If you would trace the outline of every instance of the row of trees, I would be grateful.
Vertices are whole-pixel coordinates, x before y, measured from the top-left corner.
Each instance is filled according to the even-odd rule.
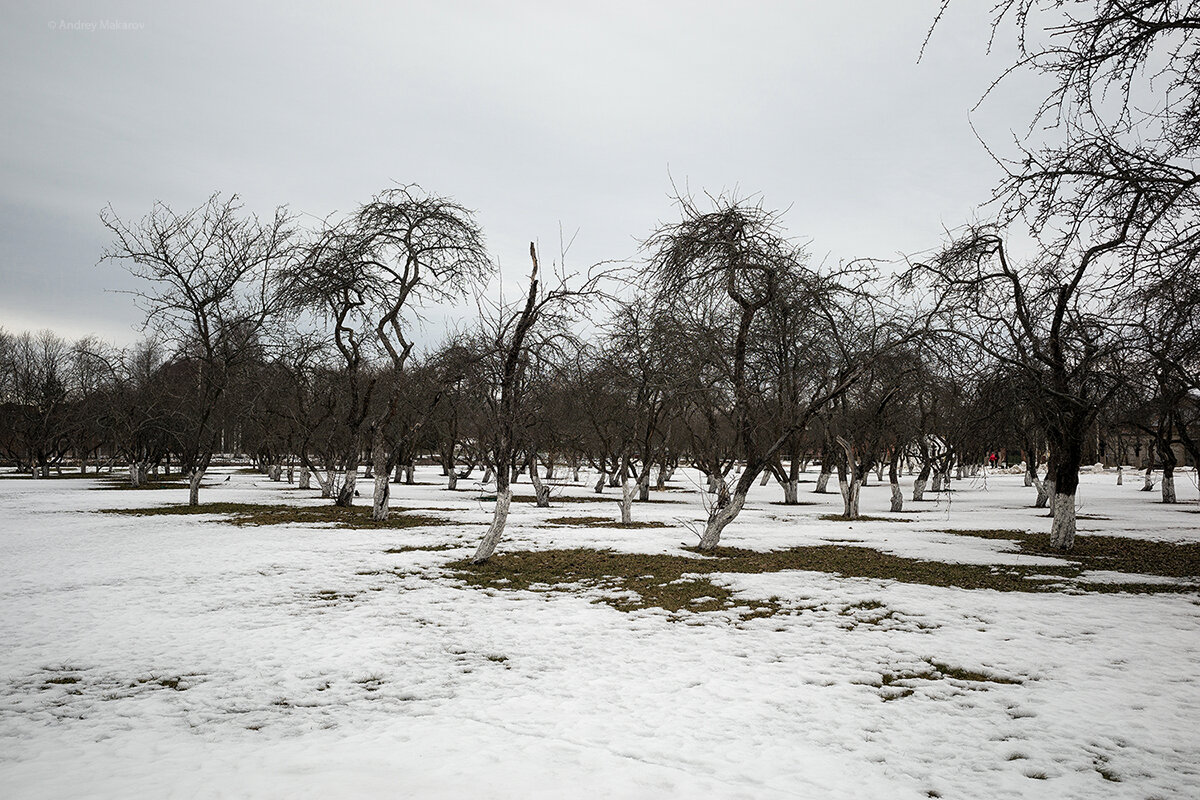
[[[548,499],[538,462],[587,463],[623,487],[623,516],[651,479],[687,462],[708,475],[714,500],[699,545],[714,549],[756,480],[775,478],[794,502],[799,472],[810,459],[821,463],[820,488],[836,470],[850,516],[856,514],[858,490],[871,468],[887,468],[895,487],[902,463],[918,465],[917,496],[953,468],[977,466],[996,450],[1020,451],[1053,519],[1051,544],[1069,550],[1075,536],[1075,496],[1081,465],[1111,447],[1124,460],[1128,440],[1145,441],[1163,467],[1163,500],[1173,502],[1177,445],[1196,460],[1200,299],[1200,180],[1193,168],[1200,140],[1200,26],[1195,2],[1010,0],[996,6],[996,29],[1015,22],[1024,53],[1020,67],[1047,75],[1054,87],[1013,157],[996,156],[1007,177],[995,191],[988,223],[969,225],[895,275],[868,261],[813,267],[770,209],[738,197],[679,198],[679,219],[647,235],[638,267],[571,274],[560,260],[546,271],[532,246],[529,282],[510,302],[492,301],[495,271],[473,213],[450,199],[407,186],[383,192],[347,216],[304,231],[285,207],[263,220],[220,195],[184,214],[158,204],[142,220],[126,221],[109,208],[101,215],[114,240],[106,256],[139,275],[152,342],[118,354],[88,342],[68,348],[51,335],[4,338],[4,447],[13,458],[43,470],[56,459],[108,449],[128,462],[133,481],[168,456],[189,476],[192,504],[214,453],[250,449],[271,469],[292,464],[342,506],[353,503],[361,465],[373,478],[373,517],[387,518],[392,473],[409,469],[419,454],[436,453],[451,477],[482,468],[496,480],[498,505],[476,559],[487,559],[503,532],[514,473],[528,472],[542,503]],[[477,302],[478,320],[436,347],[418,350],[415,326],[424,308],[465,298]],[[55,370],[27,368],[40,352]],[[1043,452],[1049,460],[1044,482],[1036,470]]]
[[[220,197],[181,217],[162,206],[132,225],[106,215],[117,244],[109,256],[128,260],[153,287],[141,295],[157,336],[132,348],[117,351],[89,338],[71,346],[52,334],[0,335],[0,381],[5,393],[0,443],[6,457],[42,474],[66,458],[120,461],[136,485],[163,465],[188,475],[193,505],[214,453],[245,452],[278,480],[284,472],[342,505],[353,505],[360,473],[373,477],[372,515],[387,519],[392,481],[410,481],[419,456],[440,461],[451,489],[475,472],[496,484],[497,510],[478,557],[489,557],[504,529],[513,478],[527,472],[542,505],[551,502],[545,480],[558,468],[598,472],[597,491],[620,486],[622,519],[682,462],[707,474],[713,502],[699,546],[715,548],[756,480],[779,482],[785,503],[798,503],[799,473],[816,461],[819,492],[836,472],[849,518],[858,515],[858,491],[874,468],[892,484],[894,511],[903,507],[900,473],[915,470],[914,501],[1000,452],[1029,464],[1029,481],[1058,517],[1074,512],[1064,504],[1062,417],[1052,404],[1062,400],[1012,365],[1027,337],[1004,349],[1005,318],[950,278],[931,288],[931,299],[893,291],[897,283],[866,261],[816,270],[783,232],[779,216],[755,204],[718,197],[708,209],[682,201],[680,222],[661,227],[645,240],[646,266],[639,281],[612,269],[587,276],[542,273],[535,248],[527,288],[515,302],[487,304],[478,292],[479,321],[435,346],[417,350],[412,325],[419,308],[485,282],[491,271],[480,232],[466,208],[408,187],[383,193],[346,220],[302,236],[283,209],[265,224]],[[1077,460],[1127,457],[1126,438],[1147,442],[1163,467],[1163,500],[1174,501],[1175,445],[1197,457],[1196,361],[1171,361],[1128,334],[1137,312],[1118,325],[1111,303],[1100,349],[1080,348],[1081,384],[1102,393],[1077,435]],[[1016,283],[1031,293],[1042,272],[1013,268]],[[909,288],[938,268],[920,263],[900,278]],[[1051,459],[1044,483],[1036,467],[1047,453]],[[1189,381],[1181,388],[1159,377],[1165,373]],[[1196,326],[1179,328],[1195,344]]]

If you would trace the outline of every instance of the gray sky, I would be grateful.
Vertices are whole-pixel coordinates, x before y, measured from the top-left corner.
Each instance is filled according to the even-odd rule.
[[[841,2],[419,2],[8,3],[0,14],[0,325],[10,330],[50,327],[69,337],[94,332],[123,343],[132,339],[142,317],[126,294],[133,281],[117,265],[96,263],[109,239],[96,214],[109,202],[123,218],[141,218],[156,199],[183,211],[216,191],[240,193],[249,207],[264,213],[280,203],[317,217],[355,206],[390,184],[415,182],[475,209],[506,274],[526,269],[527,242],[536,238],[546,254],[557,254],[559,229],[578,234],[568,264],[633,257],[638,239],[672,215],[671,182],[695,192],[737,188],[787,212],[787,227],[819,258],[889,257],[933,247],[944,228],[969,220],[999,175],[969,125],[997,142],[1026,121],[1038,93],[1016,81],[972,115],[968,110],[1013,58],[1005,40],[989,57],[987,4],[964,0],[953,7],[919,65],[916,57],[939,0],[845,0]]]

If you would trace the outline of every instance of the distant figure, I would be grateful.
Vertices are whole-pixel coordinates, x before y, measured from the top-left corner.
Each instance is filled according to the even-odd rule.
[[[359,497],[360,495],[359,491],[357,490],[355,490],[354,495],[355,497]]]
[[[224,482],[226,483],[230,481],[231,480],[231,476],[227,476]]]

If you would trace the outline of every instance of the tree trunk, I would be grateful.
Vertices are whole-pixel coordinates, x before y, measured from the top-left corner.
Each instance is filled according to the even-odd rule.
[[[622,486],[622,496],[618,503],[621,513],[621,524],[626,525],[632,524],[631,509],[635,491],[633,484],[627,477]]]
[[[894,513],[902,512],[903,508],[904,498],[899,482],[898,467],[898,456],[894,455],[890,461],[888,467],[888,472],[891,495],[890,511]]]
[[[1035,508],[1046,508],[1049,500],[1049,493],[1045,482],[1035,474],[1030,476],[1037,491],[1035,503]]]
[[[931,466],[927,463],[923,463],[918,475],[914,481],[913,490],[913,502],[919,502],[923,501],[923,496],[926,489],[929,476],[931,471]]]
[[[459,478],[457,471],[454,468],[450,468],[447,473],[448,481],[448,490],[453,491],[457,490],[457,482]]]
[[[494,554],[496,547],[505,527],[511,502],[512,492],[510,487],[506,485],[502,488],[498,488],[492,523],[479,545],[470,563],[476,564],[484,562]]]
[[[851,475],[844,497],[844,515],[846,519],[855,520],[859,519],[859,503],[862,481],[855,475]]]
[[[784,505],[799,505],[798,495],[799,487],[799,480],[787,480],[782,483],[784,494]]]
[[[546,508],[550,507],[550,492],[549,487],[544,484],[538,474],[536,458],[531,458],[529,464],[529,472],[535,492],[536,502],[537,507],[542,508]]]
[[[495,474],[494,469],[490,466],[488,466],[485,471],[485,474],[481,483],[485,485],[491,483],[494,478]]]
[[[415,485],[415,463],[411,462],[405,465],[405,476],[404,483],[407,485]]]
[[[711,551],[718,546],[723,530],[737,515],[743,507],[746,496],[744,492],[735,491],[723,507],[715,507],[710,511],[704,533],[701,538],[698,549],[702,551]]]
[[[350,507],[353,505],[356,488],[356,483],[358,475],[358,460],[356,455],[347,466],[345,472],[343,482],[338,492],[335,504],[342,507]]]
[[[1076,532],[1076,518],[1075,497],[1074,493],[1059,492],[1054,495],[1053,504],[1053,522],[1051,527],[1050,544],[1052,548],[1067,551],[1072,548]]]
[[[189,499],[188,506],[199,506],[199,492],[201,482],[205,473],[205,468],[193,468],[189,475]]]
[[[771,472],[768,470],[764,470],[762,477],[760,481],[760,486],[766,486],[771,476]]]
[[[1177,502],[1174,475],[1174,465],[1168,463],[1163,466],[1161,484],[1162,503],[1173,504]]]
[[[306,490],[310,489],[311,475],[311,471],[307,465],[301,465],[299,477],[299,489]]]
[[[598,478],[594,486],[594,493],[602,495],[607,477],[607,475],[602,468],[599,473]]]
[[[648,465],[644,471],[644,473],[639,480],[638,485],[638,496],[640,501],[644,502],[650,500],[650,469]]]
[[[1140,491],[1148,492],[1153,491],[1154,486],[1153,477],[1153,466],[1151,465],[1147,467],[1145,472],[1144,481]]]
[[[381,431],[377,429],[372,448],[372,463],[374,479],[374,485],[371,520],[376,521],[387,521],[389,514],[390,484],[385,441]]]
[[[1118,485],[1123,485],[1123,466],[1119,464],[1117,469],[1116,484]]]
[[[827,493],[827,486],[831,473],[831,465],[828,459],[822,461],[820,472],[816,482],[815,493]]]

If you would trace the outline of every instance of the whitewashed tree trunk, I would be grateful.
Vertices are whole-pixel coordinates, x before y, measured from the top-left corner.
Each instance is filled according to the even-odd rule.
[[[371,520],[376,521],[386,521],[389,516],[390,484],[385,440],[381,430],[377,427],[371,452],[372,457],[370,466],[374,481]]]
[[[375,521],[385,521],[389,518],[390,483],[387,469],[381,470],[376,469],[374,473],[374,487],[371,519]]]
[[[338,493],[336,504],[340,506],[349,507],[353,505],[356,488],[356,483],[358,475],[357,466],[357,458],[345,470],[343,481]]]
[[[404,476],[404,483],[407,485],[415,485],[415,463],[410,462],[409,464],[405,465]]]
[[[784,494],[784,505],[799,505],[798,495],[799,491],[799,481],[787,480],[782,483]]]
[[[453,491],[457,489],[457,484],[459,476],[457,472],[454,468],[450,468],[447,475],[448,479],[448,490]]]
[[[499,540],[504,530],[509,512],[512,495],[511,489],[506,487],[498,491],[491,525],[479,545],[472,559],[472,563],[479,564],[490,558],[494,553]]]
[[[1076,530],[1075,494],[1057,493],[1052,499],[1053,519],[1050,537],[1050,544],[1052,548],[1062,550],[1070,550],[1073,546]]]
[[[1173,467],[1169,465],[1164,467],[1161,482],[1162,503],[1173,504],[1177,502],[1176,492]]]
[[[607,477],[607,475],[603,469],[601,469],[594,487],[594,493],[602,495]]]
[[[904,501],[903,493],[897,480],[890,483],[891,495],[890,512],[902,512]]]
[[[141,468],[139,463],[131,461],[128,468],[130,483],[131,487],[137,488],[142,485]]]
[[[1035,502],[1035,508],[1046,508],[1049,500],[1049,493],[1047,489],[1046,482],[1042,480],[1035,474],[1031,477],[1037,492]]]
[[[1153,474],[1153,468],[1148,466],[1145,472],[1143,485],[1139,491],[1152,492],[1154,487]]]
[[[495,472],[492,466],[488,466],[483,477],[482,482],[485,485],[492,482],[494,479]]]
[[[622,494],[621,498],[618,502],[621,514],[621,524],[626,525],[632,524],[632,519],[631,510],[635,492],[635,488],[632,482],[626,478],[622,486]]]
[[[1116,479],[1116,485],[1123,485],[1123,466],[1118,464]]]
[[[759,486],[766,486],[768,483],[771,476],[771,472],[765,470],[761,478]]]
[[[705,551],[714,549],[718,546],[723,530],[737,515],[744,505],[746,495],[741,492],[734,492],[724,507],[715,507],[710,511],[704,533],[701,538],[699,545],[700,550]]]
[[[708,493],[718,493],[722,482],[716,473],[709,473],[707,477],[708,489]]]
[[[814,492],[823,494],[828,492],[827,486],[830,476],[829,472],[822,469],[818,476]]]
[[[311,471],[307,465],[301,465],[299,477],[299,489],[307,490],[311,488]]]
[[[195,468],[189,474],[189,506],[199,506],[199,495],[200,485],[206,471],[201,468]]]
[[[927,479],[919,476],[914,480],[913,491],[913,502],[921,502],[927,487]]]
[[[531,459],[529,465],[529,472],[535,492],[536,503],[537,507],[542,508],[550,507],[550,492],[549,487],[544,484],[538,473],[537,464],[536,459]]]

